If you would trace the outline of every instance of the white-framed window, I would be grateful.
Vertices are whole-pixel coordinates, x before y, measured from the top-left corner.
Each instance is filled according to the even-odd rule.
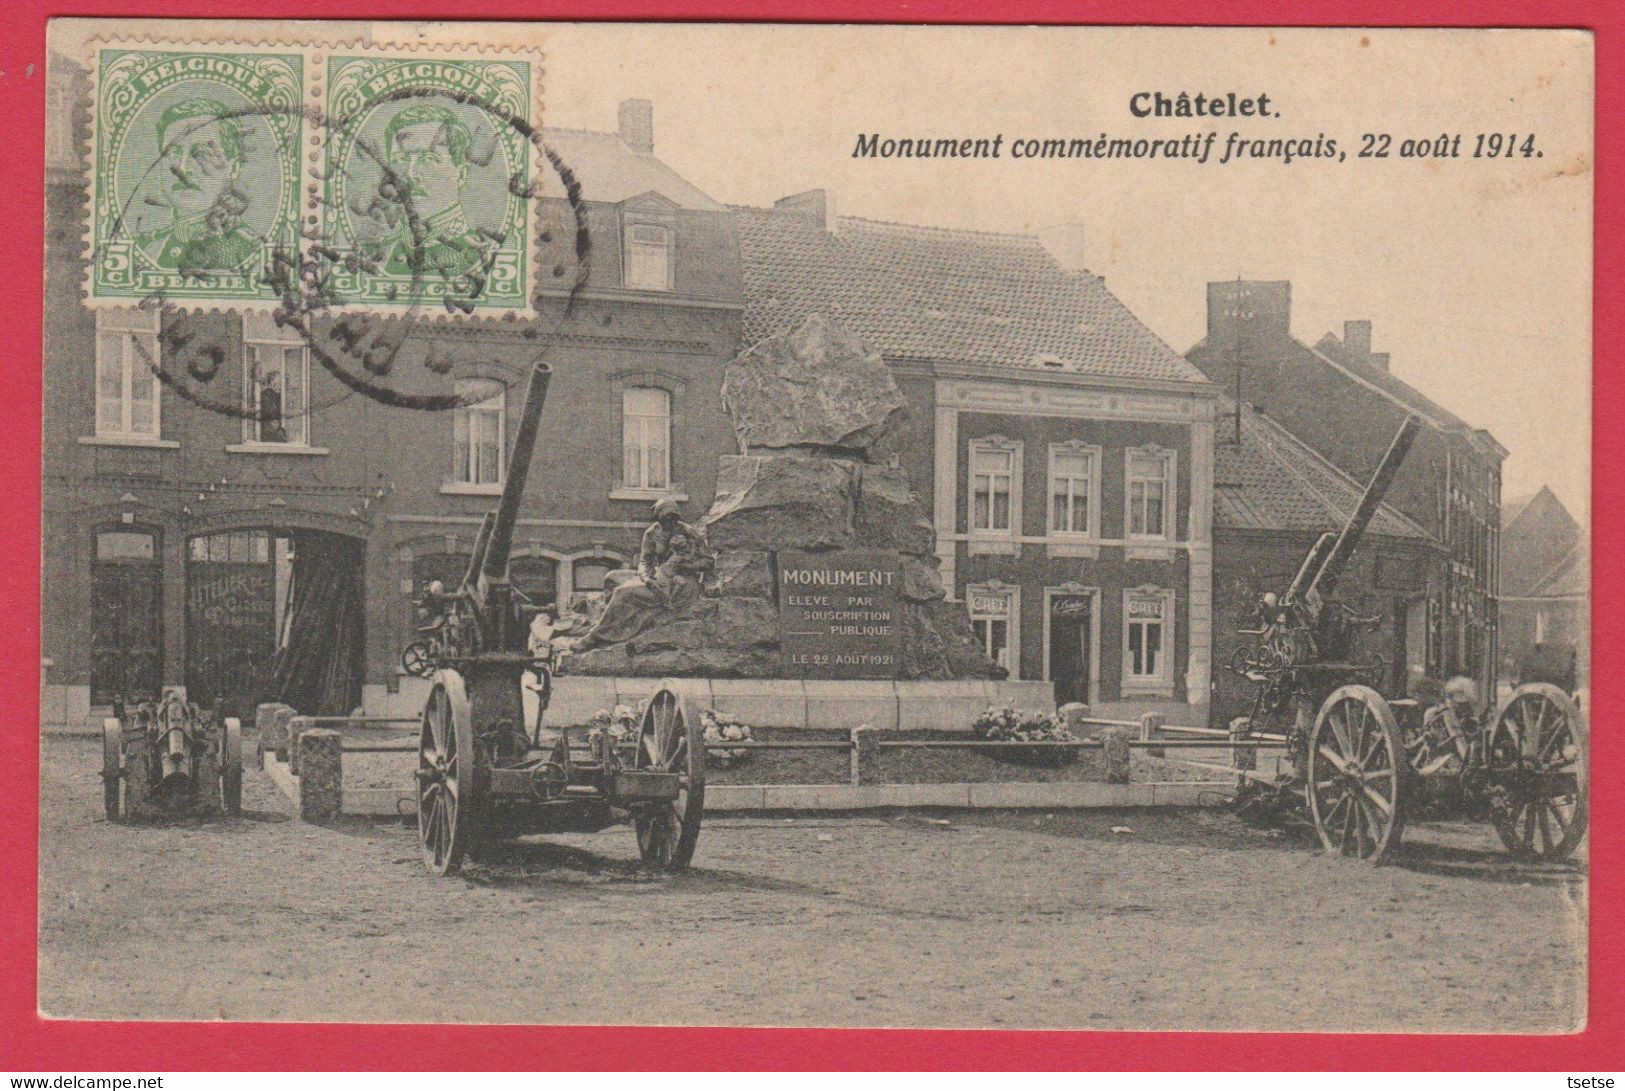
[[[1048,484],[1049,505],[1048,526],[1051,536],[1070,537],[1098,537],[1099,479],[1100,449],[1077,442],[1050,445]]]
[[[285,444],[295,446],[309,446],[309,350],[302,341],[275,329],[258,329],[245,319],[244,333],[243,442],[249,444]]]
[[[1126,454],[1126,536],[1130,539],[1172,539],[1174,532],[1175,452],[1157,447],[1129,448]]]
[[[504,476],[505,440],[505,386],[493,380],[477,379],[456,380],[455,391],[461,404],[454,410],[453,482],[465,485],[501,485]]]
[[[624,226],[624,286],[632,289],[662,291],[670,290],[673,285],[673,234],[670,228],[654,224],[629,223]]]
[[[974,636],[989,659],[1010,672],[1013,677],[1016,673],[1012,651],[1012,632],[1015,620],[1015,593],[1013,589],[996,584],[966,587],[966,603]]]
[[[160,386],[156,373],[159,362],[158,342],[160,315],[157,311],[101,309],[96,312],[96,433],[98,437],[158,439],[161,433],[161,409]]]
[[[969,451],[970,534],[1013,536],[1019,531],[1020,444],[1005,440],[1001,436],[970,441]]]
[[[623,488],[658,491],[670,488],[671,394],[661,387],[632,386],[622,390],[622,449],[623,453],[622,484]]]
[[[1143,587],[1124,591],[1123,687],[1125,691],[1166,691],[1171,685],[1173,676],[1174,634],[1174,595],[1172,591],[1153,587]]]

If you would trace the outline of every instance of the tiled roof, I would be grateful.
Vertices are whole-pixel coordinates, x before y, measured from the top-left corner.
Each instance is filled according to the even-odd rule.
[[[1242,410],[1241,444],[1234,442],[1234,403],[1225,399],[1220,406],[1215,466],[1214,517],[1216,528],[1297,532],[1338,531],[1357,507],[1364,488],[1272,420],[1248,406]],[[1429,535],[1411,519],[1384,502],[1373,518],[1367,533],[1429,542]]]
[[[1499,448],[1499,442],[1486,430],[1475,428],[1383,367],[1374,366],[1345,352],[1341,340],[1329,332],[1309,350],[1339,367],[1356,379],[1376,388],[1408,409],[1420,415],[1440,429],[1479,435]]]
[[[1059,371],[1118,379],[1206,383],[1201,373],[1157,337],[1108,292],[1099,278],[1063,269],[1034,237],[921,227],[840,216],[832,232],[810,217],[783,211],[739,207],[741,253],[747,304],[744,335],[748,344],[778,333],[816,311],[841,320],[888,358]]]
[[[701,191],[653,155],[634,151],[614,133],[562,128],[543,128],[542,135],[544,145],[555,153],[581,184],[583,200],[614,204],[651,191],[657,192],[682,208],[707,211],[725,211],[725,207]],[[556,196],[558,176],[549,170],[544,172],[544,189]]]
[[[1586,598],[1590,591],[1590,572],[1588,543],[1582,537],[1568,553],[1552,567],[1550,571],[1533,585],[1527,593],[1527,597],[1538,598]]]

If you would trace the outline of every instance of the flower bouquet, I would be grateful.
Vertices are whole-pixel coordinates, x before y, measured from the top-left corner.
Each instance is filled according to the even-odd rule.
[[[1055,715],[1035,711],[989,707],[973,724],[973,733],[980,739],[1003,742],[1072,742],[1078,740]],[[990,749],[984,752],[999,760],[1032,766],[1059,767],[1071,764],[1077,760],[1079,751],[1073,747],[1035,746]]]

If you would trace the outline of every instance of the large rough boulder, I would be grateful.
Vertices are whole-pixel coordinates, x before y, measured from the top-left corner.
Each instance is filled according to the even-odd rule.
[[[896,550],[902,553],[920,556],[933,555],[935,548],[935,532],[912,491],[906,471],[898,467],[883,465],[859,465],[857,469],[857,487],[855,491],[854,529],[858,542],[864,547]]]
[[[857,336],[826,317],[814,313],[794,329],[763,340],[740,355],[724,369],[722,399],[732,419],[742,451],[775,450],[815,450],[866,454],[900,424],[906,403],[884,361]]]
[[[702,523],[712,549],[760,551],[849,547],[853,540],[853,489],[855,464],[846,460],[782,454],[770,456],[724,456],[720,458],[715,500]]]
[[[777,648],[777,608],[768,599],[731,596],[701,600],[691,611],[656,624],[628,641],[571,655],[564,667],[566,673],[579,675],[660,677],[665,675],[734,678],[770,677],[778,671],[780,657]]]
[[[714,569],[706,581],[706,593],[713,596],[738,596],[771,599],[775,596],[774,568],[771,554],[765,551],[729,550],[717,555]]]
[[[905,602],[902,607],[899,678],[916,680],[981,679],[1006,677],[1007,672],[988,659],[975,639],[964,604],[944,601],[921,603]]]

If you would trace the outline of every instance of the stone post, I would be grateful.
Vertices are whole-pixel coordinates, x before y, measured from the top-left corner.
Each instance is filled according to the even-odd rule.
[[[1063,726],[1075,736],[1082,738],[1085,734],[1083,723],[1089,716],[1090,707],[1086,704],[1081,702],[1069,702],[1058,707],[1057,714],[1062,722]]]
[[[288,719],[286,734],[287,759],[290,773],[296,777],[300,775],[302,764],[302,757],[300,753],[299,742],[301,735],[313,728],[309,717],[293,716]]]
[[[276,752],[280,760],[285,760],[286,732],[286,720],[296,712],[289,705],[272,702],[259,704],[256,708],[254,721],[258,739],[256,751],[262,769],[265,764],[267,754]]]
[[[342,736],[338,731],[309,727],[298,735],[297,746],[299,757],[299,817],[302,821],[319,824],[331,824],[340,817],[342,806]]]
[[[877,730],[867,724],[851,729],[850,770],[850,783],[855,786],[881,783],[879,739]]]
[[[1104,729],[1099,736],[1104,745],[1103,751],[1105,778],[1108,783],[1125,784],[1130,781],[1130,761],[1129,734],[1126,728],[1113,726]]]
[[[1149,712],[1142,715],[1140,719],[1140,731],[1139,738],[1143,741],[1154,741],[1162,738],[1161,731],[1165,722],[1164,714],[1153,712]],[[1165,757],[1166,753],[1164,748],[1157,747],[1146,749],[1149,755],[1159,758]]]
[[[1239,771],[1256,771],[1257,759],[1257,749],[1253,747],[1232,747],[1233,766]],[[1247,734],[1250,722],[1249,717],[1241,716],[1231,721],[1229,725],[1230,742],[1234,743]]]

